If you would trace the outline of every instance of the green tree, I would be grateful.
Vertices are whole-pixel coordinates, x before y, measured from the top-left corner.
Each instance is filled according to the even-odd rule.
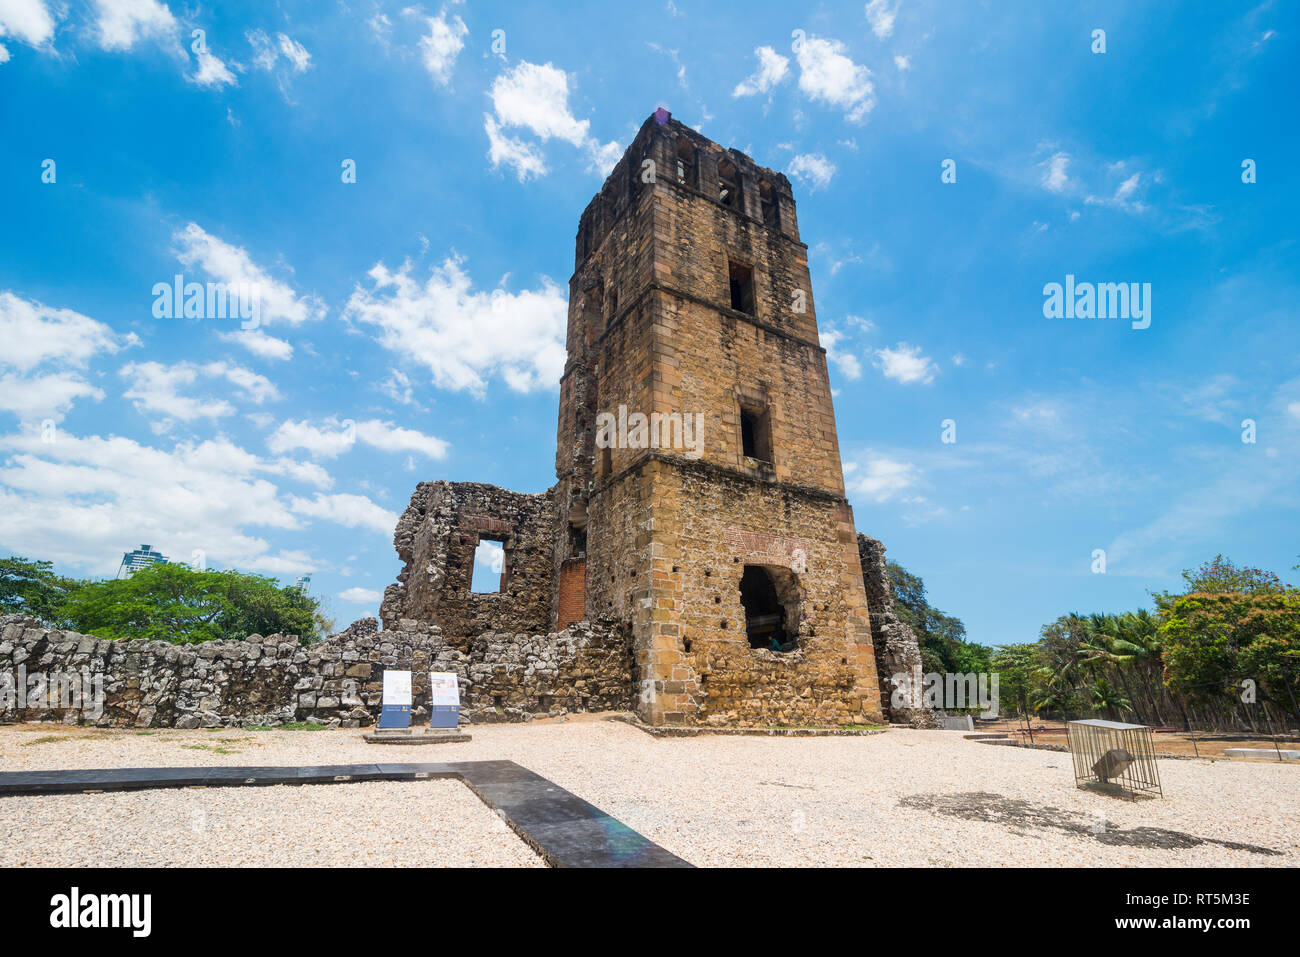
[[[886,567],[894,597],[896,613],[912,630],[917,637],[924,669],[927,673],[958,674],[990,671],[990,648],[966,640],[965,626],[960,619],[945,614],[929,604],[923,580],[896,563],[887,561]]]
[[[1194,592],[1176,598],[1168,607],[1160,632],[1164,642],[1165,680],[1170,687],[1206,703],[1238,698],[1244,678],[1255,680],[1272,702],[1300,717],[1296,690],[1300,683],[1300,590],[1266,587],[1250,592]]]
[[[56,575],[51,562],[12,556],[0,560],[0,614],[20,613],[32,615],[48,623],[52,622],[53,609],[84,584],[77,580]]]
[[[65,627],[101,638],[166,640],[178,643],[192,643],[218,639],[240,639],[252,634],[297,634],[303,642],[319,638],[317,616],[319,601],[293,587],[282,587],[272,578],[231,571],[197,571],[179,563],[156,563],[125,579],[86,583],[58,606],[53,616]]]
[[[1006,703],[1010,702],[1019,714],[1031,718],[1032,710],[1029,701],[1033,686],[1033,671],[1036,666],[1037,644],[1011,644],[998,646],[992,650],[988,670],[999,675],[999,696],[1003,711],[1007,710]]]

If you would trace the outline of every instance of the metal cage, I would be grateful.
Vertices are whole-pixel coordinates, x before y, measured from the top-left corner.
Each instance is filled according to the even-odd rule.
[[[1152,731],[1150,727],[1097,719],[1069,721],[1066,726],[1068,745],[1072,758],[1077,787],[1089,787],[1108,792],[1135,796],[1141,793],[1163,796],[1153,744]]]

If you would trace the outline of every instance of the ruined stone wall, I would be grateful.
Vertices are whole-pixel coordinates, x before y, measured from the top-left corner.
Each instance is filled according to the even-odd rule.
[[[404,565],[396,584],[387,588],[379,615],[388,629],[404,618],[437,624],[450,642],[464,644],[470,637],[488,632],[546,633],[552,629],[556,532],[553,492],[530,495],[513,492],[482,483],[423,482],[417,488],[395,531],[394,544]],[[471,591],[474,554],[480,538],[502,541],[505,552],[504,583],[500,592],[476,593]]]
[[[655,724],[857,724],[881,720],[867,606],[843,480],[824,350],[819,346],[806,257],[787,179],[670,121],[644,127],[624,160],[629,170],[647,155],[657,163],[656,183],[621,206],[617,198],[628,186],[616,171],[583,216],[599,225],[600,246],[587,250],[580,230],[576,279],[584,293],[598,283],[606,300],[619,296],[598,336],[570,310],[570,363],[580,354],[589,373],[581,392],[595,410],[704,416],[702,447],[592,449],[587,538],[587,608],[631,623],[640,715]],[[795,599],[799,650],[783,653],[749,648],[739,585],[745,564],[772,566]],[[731,307],[729,264],[733,262],[753,269],[754,309],[746,314]],[[741,408],[760,416],[771,455],[743,455]],[[726,160],[739,169],[741,193],[731,206],[718,201],[718,168]],[[693,144],[698,175],[693,183],[678,183],[675,157],[679,139]],[[763,222],[758,187],[766,181],[780,207],[780,223]],[[561,402],[561,436],[580,412],[576,381]],[[559,478],[578,480],[581,468]],[[570,442],[557,464],[580,443]]]
[[[638,628],[636,646],[644,680],[653,681],[654,700],[645,717],[657,724],[696,723],[723,725],[834,725],[876,723],[881,720],[867,609],[852,540],[851,515],[842,501],[724,472],[702,463],[687,466],[650,462],[641,470],[654,490],[650,496],[654,532],[647,594],[651,620]],[[767,566],[788,582],[790,624],[797,634],[798,650],[781,653],[749,647],[740,592],[740,578],[746,564]]]
[[[631,702],[631,652],[626,632],[608,623],[576,625],[559,633],[480,635],[463,650],[447,641],[436,626],[404,619],[395,629],[379,632],[375,619],[362,619],[340,634],[304,648],[295,636],[251,636],[249,640],[180,645],[159,641],[111,641],[43,627],[34,617],[0,616],[0,721],[57,721],[107,727],[152,727],[197,728],[280,724],[303,720],[351,728],[374,724],[382,703],[382,675],[387,668],[413,671],[413,723],[428,719],[428,672],[455,672],[460,679],[463,722],[510,721],[580,710],[626,709]],[[37,678],[42,689],[74,673],[88,692],[97,684],[103,689],[103,710],[92,710],[90,700],[38,696],[30,679]],[[26,702],[18,696],[18,680],[32,693]]]
[[[887,573],[884,544],[859,532],[857,542],[863,579],[871,612],[871,629],[879,678],[880,696],[883,711],[891,721],[911,724],[918,727],[940,727],[941,715],[931,709],[891,708],[892,676],[898,674],[912,675],[922,664],[918,640],[910,628],[896,613],[892,588]]]

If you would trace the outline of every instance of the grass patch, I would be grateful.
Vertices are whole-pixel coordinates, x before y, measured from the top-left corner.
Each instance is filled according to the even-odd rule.
[[[235,754],[242,753],[238,750],[203,744],[193,744],[189,745],[182,745],[182,748],[193,750],[202,750],[224,755]]]
[[[54,735],[45,735],[41,737],[28,740],[23,742],[21,746],[31,746],[60,741],[65,740],[65,737]]]
[[[259,731],[276,731],[280,730],[295,731],[317,731],[326,729],[326,725],[320,723],[310,722],[292,722],[277,726],[261,725],[248,726],[248,730]]]

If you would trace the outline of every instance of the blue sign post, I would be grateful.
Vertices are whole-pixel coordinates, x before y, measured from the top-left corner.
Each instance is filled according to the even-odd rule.
[[[431,672],[429,676],[430,698],[430,729],[456,729],[459,723],[459,687],[457,675],[453,673],[435,673]]]
[[[387,670],[383,675],[383,696],[381,713],[378,730],[398,730],[410,728],[410,714],[412,702],[412,693],[411,672]]]

